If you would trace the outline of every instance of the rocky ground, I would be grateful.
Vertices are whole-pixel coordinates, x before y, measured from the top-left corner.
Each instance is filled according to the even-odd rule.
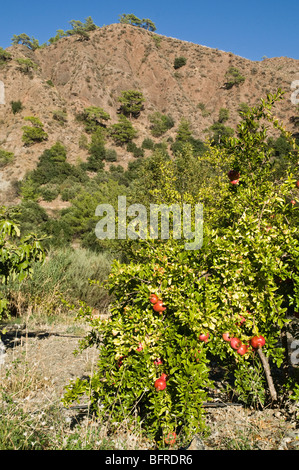
[[[24,412],[43,415],[48,406],[55,403],[59,408],[60,418],[69,423],[77,419],[85,420],[87,424],[91,422],[87,410],[75,408],[68,410],[63,407],[60,401],[65,387],[71,379],[90,374],[95,366],[98,352],[94,349],[89,349],[75,356],[74,351],[83,335],[82,330],[67,326],[56,326],[43,328],[25,329],[18,325],[8,327],[6,334],[1,336],[5,349],[0,350],[0,374],[5,382],[10,381],[10,392],[16,402],[21,403]],[[188,449],[197,450],[299,450],[299,429],[296,417],[298,410],[294,404],[288,404],[283,408],[266,408],[262,410],[256,410],[244,407],[237,404],[229,405],[220,398],[216,398],[215,402],[206,407],[206,418],[209,429],[207,436],[195,436]],[[149,443],[139,439],[135,436],[126,437],[126,449],[148,449]],[[117,436],[109,443],[115,448],[122,448],[122,438]],[[23,387],[19,386],[23,379]],[[120,430],[120,435],[124,432]]]

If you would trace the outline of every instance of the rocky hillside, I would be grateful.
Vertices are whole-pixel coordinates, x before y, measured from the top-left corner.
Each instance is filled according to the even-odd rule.
[[[166,133],[166,137],[174,136],[180,120],[184,116],[190,123],[194,137],[204,140],[207,134],[206,130],[218,119],[220,108],[227,108],[230,113],[226,125],[235,128],[240,119],[238,110],[241,102],[253,106],[268,93],[276,92],[279,87],[286,91],[285,99],[275,106],[277,116],[291,132],[295,132],[294,124],[289,120],[299,112],[291,101],[291,83],[299,78],[298,60],[282,57],[254,62],[227,52],[163,36],[129,25],[113,24],[91,32],[89,40],[81,40],[75,36],[62,38],[55,44],[33,51],[22,45],[8,47],[7,52],[11,53],[11,59],[0,65],[0,79],[5,85],[5,104],[0,105],[0,148],[15,154],[14,160],[0,170],[1,203],[8,203],[14,200],[12,181],[22,179],[27,170],[34,168],[41,153],[59,140],[67,148],[69,161],[73,163],[87,158],[87,151],[79,146],[79,140],[84,132],[84,127],[75,117],[88,106],[99,106],[111,115],[111,123],[118,121],[118,99],[122,91],[132,89],[141,91],[146,99],[145,108],[137,119],[132,119],[132,123],[139,133],[136,142],[139,146],[145,137],[151,137],[149,115],[156,111],[173,116],[176,125]],[[26,147],[22,141],[24,121],[25,116],[35,116],[41,120],[48,135],[47,141]],[[227,71],[234,66],[245,80],[237,86],[227,87]],[[132,156],[123,148],[117,148],[119,164],[125,165]],[[18,62],[20,58],[29,59],[36,65],[28,71]],[[21,101],[23,109],[15,115],[12,111],[11,101]],[[174,68],[174,60],[184,56],[186,64],[178,68]],[[63,111],[64,121],[55,120],[53,113]]]

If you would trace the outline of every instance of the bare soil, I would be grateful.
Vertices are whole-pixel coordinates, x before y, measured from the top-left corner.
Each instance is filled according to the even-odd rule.
[[[15,394],[16,401],[22,402],[22,406],[25,412],[36,413],[44,409],[50,404],[57,403],[61,410],[61,416],[66,418],[84,413],[84,409],[65,409],[61,403],[64,387],[74,378],[90,375],[96,365],[98,351],[94,347],[86,350],[74,356],[74,351],[78,348],[80,339],[84,336],[84,330],[67,325],[59,325],[30,328],[24,328],[18,324],[7,328],[7,333],[1,336],[6,349],[3,363],[0,362],[0,374],[4,381],[6,369],[16,367],[20,363],[26,364],[27,370],[30,375],[31,381],[30,389],[21,395]],[[299,431],[296,416],[298,412],[298,405],[288,404],[284,409],[274,408],[266,408],[262,410],[256,410],[244,407],[239,404],[227,404],[223,399],[222,385],[219,381],[219,389],[216,384],[215,401],[206,408],[206,419],[209,429],[208,436],[195,436],[187,450],[299,450]],[[131,448],[149,449],[150,442],[132,440]]]

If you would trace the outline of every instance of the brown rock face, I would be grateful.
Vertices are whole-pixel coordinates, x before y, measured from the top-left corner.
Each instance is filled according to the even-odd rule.
[[[132,119],[132,123],[138,132],[137,146],[147,137],[151,137],[149,115],[156,111],[172,116],[176,125],[168,132],[166,137],[174,136],[180,120],[184,116],[190,123],[194,137],[204,140],[208,134],[204,131],[218,119],[220,108],[227,108],[230,113],[226,125],[235,128],[240,119],[239,107],[242,102],[251,106],[256,104],[269,93],[275,93],[279,87],[286,91],[285,99],[275,105],[276,114],[291,132],[295,132],[294,116],[298,113],[291,101],[291,83],[299,78],[298,60],[283,57],[254,62],[227,52],[163,36],[130,25],[114,24],[92,32],[89,40],[81,41],[76,36],[63,38],[56,43],[33,52],[24,46],[15,46],[8,48],[13,58],[0,68],[0,78],[5,88],[5,104],[0,104],[0,148],[15,153],[14,162],[0,170],[0,203],[9,202],[13,197],[9,183],[14,180],[23,178],[26,172],[34,168],[41,153],[59,140],[66,147],[69,161],[75,163],[79,158],[85,161],[88,151],[79,147],[79,139],[84,131],[82,124],[76,120],[76,114],[89,106],[101,106],[111,117],[110,123],[117,122],[118,99],[122,91],[132,89],[141,91],[146,99],[145,108],[138,119]],[[23,146],[22,137],[25,116],[36,116],[41,120],[49,137],[47,141],[28,147]],[[236,67],[246,80],[239,85],[226,90],[226,73],[230,67]],[[16,58],[29,58],[38,66],[24,74]],[[119,163],[125,165],[130,157],[124,149],[118,149]],[[16,114],[12,114],[11,101],[22,101],[23,110]],[[53,111],[65,111],[67,118],[63,123],[53,119]],[[176,57],[184,57],[187,63],[178,69],[173,68]]]

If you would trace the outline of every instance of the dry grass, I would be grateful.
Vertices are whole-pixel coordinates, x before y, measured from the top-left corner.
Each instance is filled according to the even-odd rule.
[[[96,355],[87,354],[83,357],[75,358],[72,353],[77,342],[73,335],[68,335],[69,325],[60,325],[61,338],[57,337],[58,323],[47,327],[53,332],[53,336],[41,339],[32,336],[32,328],[27,327],[24,335],[18,334],[11,340],[6,351],[5,362],[0,365],[0,450],[88,450],[121,449],[132,450],[149,448],[151,444],[143,438],[140,428],[128,429],[125,422],[120,426],[117,434],[112,434],[108,423],[102,421],[87,410],[65,409],[61,402],[63,389],[75,372],[79,374],[88,373],[92,374],[95,366]],[[57,351],[59,342],[64,342],[62,347]]]

